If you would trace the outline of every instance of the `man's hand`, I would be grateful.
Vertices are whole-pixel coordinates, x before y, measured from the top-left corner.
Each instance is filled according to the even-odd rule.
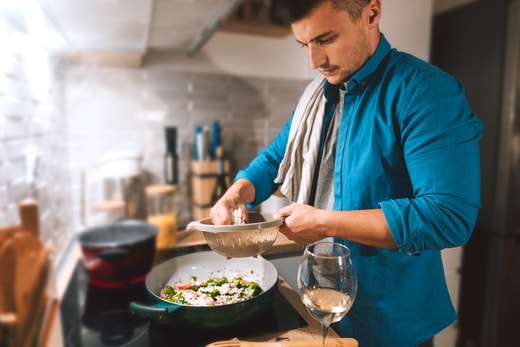
[[[308,244],[322,239],[327,237],[325,226],[323,222],[324,218],[323,214],[325,211],[313,207],[309,205],[299,204],[293,204],[282,208],[276,213],[275,218],[284,217],[285,221],[280,228],[280,232],[284,234],[289,239],[301,244]]]
[[[243,202],[238,194],[234,194],[231,192],[227,192],[222,198],[218,200],[216,204],[210,209],[210,214],[211,220],[214,225],[224,225],[235,224],[235,219],[232,212],[234,210],[241,209],[242,213],[242,218],[243,222],[247,223],[248,219],[247,210],[246,206]]]
[[[239,179],[232,185],[228,189],[225,193],[210,210],[210,216],[211,220],[214,225],[227,225],[234,224],[234,220],[232,210],[241,209],[243,212],[242,219],[244,223],[248,223],[248,216],[246,203],[253,201],[255,194],[255,189],[251,182],[245,179]]]

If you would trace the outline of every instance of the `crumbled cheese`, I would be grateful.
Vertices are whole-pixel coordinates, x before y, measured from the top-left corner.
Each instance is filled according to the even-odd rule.
[[[231,281],[224,277],[212,277],[204,281],[198,281],[193,277],[187,282],[181,282],[168,286],[161,290],[160,297],[174,303],[195,306],[208,306],[221,305],[245,301],[259,295],[262,291],[257,282],[245,280],[239,273]]]
[[[231,209],[232,214],[234,223],[234,225],[240,225],[245,224],[245,222],[243,218],[243,212],[241,208],[237,208],[239,209]]]

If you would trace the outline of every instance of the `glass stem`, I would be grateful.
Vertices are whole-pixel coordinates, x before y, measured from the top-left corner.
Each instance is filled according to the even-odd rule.
[[[323,323],[322,324],[322,343],[323,347],[326,347],[328,332],[328,330],[329,326]]]

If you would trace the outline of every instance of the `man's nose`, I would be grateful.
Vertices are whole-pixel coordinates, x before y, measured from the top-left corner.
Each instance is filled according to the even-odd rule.
[[[326,55],[321,48],[322,47],[316,46],[308,46],[308,51],[310,66],[313,69],[317,69],[322,66],[325,65],[327,60]]]

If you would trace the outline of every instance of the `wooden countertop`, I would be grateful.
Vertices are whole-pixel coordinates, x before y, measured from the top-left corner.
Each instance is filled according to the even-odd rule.
[[[248,341],[265,342],[270,342],[288,340],[321,340],[322,332],[321,324],[310,315],[301,301],[299,294],[282,278],[280,278],[279,285],[279,289],[281,293],[287,300],[305,320],[308,324],[307,326],[283,332],[279,332],[267,335],[258,336],[254,338],[247,339]],[[197,230],[190,230],[188,231],[181,231],[177,233],[177,241],[175,246],[171,248],[158,250],[158,257],[155,261],[159,263],[171,257],[180,250],[187,249],[200,248],[201,250],[205,249],[209,249],[202,233]],[[264,255],[272,255],[298,253],[303,252],[303,246],[287,239],[283,234],[279,233],[274,244]],[[335,330],[329,329],[329,337],[339,337]]]
[[[299,294],[285,281],[281,278],[279,282],[279,289],[282,294],[287,300],[305,320],[308,324],[307,326],[291,330],[284,332],[280,332],[256,337],[248,340],[257,342],[266,341],[272,342],[277,341],[287,340],[291,341],[296,340],[322,340],[322,331],[321,324],[310,315],[301,301]],[[333,329],[329,329],[328,337],[340,337]]]

